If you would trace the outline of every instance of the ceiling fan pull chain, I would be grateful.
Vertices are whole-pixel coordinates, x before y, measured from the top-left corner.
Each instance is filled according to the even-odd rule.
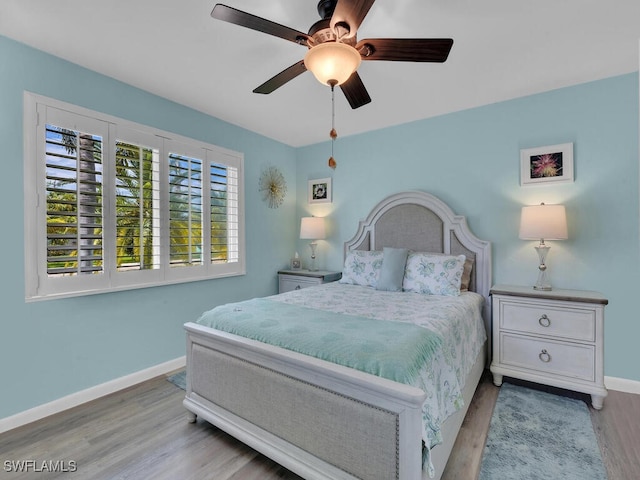
[[[337,133],[335,129],[335,90],[334,92],[335,83],[330,83],[331,89],[332,111],[332,128],[330,132],[330,137],[332,142],[331,145],[331,155],[328,161],[328,166],[333,169],[336,169],[337,163],[334,158],[334,144],[337,137]]]

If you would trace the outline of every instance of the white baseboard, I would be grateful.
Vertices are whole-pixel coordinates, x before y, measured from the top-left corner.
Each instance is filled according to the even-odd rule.
[[[0,434],[16,428],[88,402],[156,377],[184,367],[186,363],[186,357],[182,356],[173,360],[118,378],[72,394],[45,404],[30,409],[0,420]]]
[[[187,357],[183,356],[173,360],[145,369],[78,392],[5,418],[0,419],[0,434],[19,427],[99,398],[167,373],[185,367]],[[640,381],[605,376],[605,385],[607,389],[636,394],[640,394]]]
[[[636,394],[640,394],[640,381],[631,380],[622,378],[612,377],[605,376],[604,382],[607,389]]]

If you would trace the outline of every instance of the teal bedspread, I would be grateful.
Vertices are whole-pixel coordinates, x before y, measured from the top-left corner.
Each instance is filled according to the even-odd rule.
[[[413,324],[400,323],[330,312],[274,301],[267,298],[258,298],[253,300],[219,306],[205,313],[197,320],[199,324],[318,358],[402,383],[413,384],[424,366],[442,343],[441,335]]]

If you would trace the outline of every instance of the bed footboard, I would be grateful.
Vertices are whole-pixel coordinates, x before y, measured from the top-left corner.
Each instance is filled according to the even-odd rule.
[[[203,418],[291,470],[307,479],[391,479],[416,480],[421,478],[421,406],[426,395],[421,390],[275,347],[192,324],[187,324],[187,389],[184,405],[191,412]]]

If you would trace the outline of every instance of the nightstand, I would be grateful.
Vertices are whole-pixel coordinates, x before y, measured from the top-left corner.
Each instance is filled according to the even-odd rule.
[[[498,285],[491,288],[492,301],[493,359],[490,367],[495,385],[500,386],[504,375],[516,378],[590,394],[594,409],[601,409],[607,393],[604,383],[604,309],[609,301],[597,292],[569,290],[538,291],[530,287]]]
[[[317,271],[301,270],[282,270],[278,271],[279,283],[279,293],[284,293],[290,291],[339,280],[341,277],[341,272],[326,271],[322,270]]]

